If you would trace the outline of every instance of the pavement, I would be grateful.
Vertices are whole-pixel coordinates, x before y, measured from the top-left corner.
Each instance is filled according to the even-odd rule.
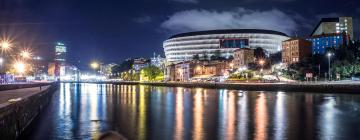
[[[12,103],[13,102],[22,101],[20,100],[25,99],[29,97],[39,93],[39,92],[47,89],[51,86],[42,86],[41,90],[40,91],[40,87],[26,88],[12,90],[0,91],[0,108],[1,108]]]

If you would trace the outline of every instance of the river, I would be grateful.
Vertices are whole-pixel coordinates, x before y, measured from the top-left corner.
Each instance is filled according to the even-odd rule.
[[[103,133],[111,130],[116,131],[129,139],[152,139],[156,140],[169,139],[258,139],[337,139],[355,139],[360,137],[360,95],[350,94],[330,94],[283,92],[251,91],[246,91],[219,89],[188,88],[174,87],[158,87],[139,85],[84,84],[62,83],[49,105],[31,125],[21,137],[25,139],[94,139]]]

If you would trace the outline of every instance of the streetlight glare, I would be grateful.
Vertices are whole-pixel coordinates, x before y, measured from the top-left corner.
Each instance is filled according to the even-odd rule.
[[[90,65],[93,69],[97,69],[99,66],[100,65],[96,62],[92,62]]]
[[[22,74],[25,72],[25,64],[23,62],[19,61],[17,61],[16,63],[15,61],[14,67],[17,73]]]
[[[1,44],[1,49],[4,50],[8,50],[11,46],[11,44],[7,41],[2,41]]]
[[[327,54],[329,58],[330,57],[333,55],[330,53]]]
[[[266,62],[263,60],[261,60],[259,61],[260,65],[262,65]]]
[[[27,50],[23,50],[20,55],[24,58],[30,58],[32,54],[30,54],[32,53]]]

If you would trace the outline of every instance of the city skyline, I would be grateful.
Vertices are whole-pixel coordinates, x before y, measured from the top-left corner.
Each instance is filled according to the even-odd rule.
[[[154,2],[138,1],[116,2],[102,3],[94,1],[69,1],[49,2],[41,0],[35,1],[29,1],[20,0],[16,1],[5,1],[0,4],[0,30],[2,35],[6,34],[14,38],[14,40],[33,47],[41,47],[45,43],[61,41],[68,45],[69,52],[69,62],[82,62],[83,67],[93,60],[98,60],[107,63],[114,62],[118,63],[129,57],[151,57],[154,51],[158,54],[164,54],[162,46],[163,41],[175,34],[191,31],[196,31],[212,29],[247,28],[255,28],[273,30],[283,32],[291,36],[308,36],[320,20],[320,18],[342,16],[353,16],[355,25],[357,25],[360,14],[360,8],[355,7],[360,3],[356,0],[343,2],[336,1],[332,2],[319,1],[309,4],[306,2],[298,0],[278,0],[264,1],[256,0],[219,2],[212,0],[163,0]],[[359,29],[355,26],[354,29],[355,39],[358,38]]]

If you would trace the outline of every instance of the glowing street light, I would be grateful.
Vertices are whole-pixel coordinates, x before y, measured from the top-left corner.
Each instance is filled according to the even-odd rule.
[[[21,74],[25,73],[25,64],[22,62],[21,61],[17,61],[16,63],[15,61],[14,67],[17,73]]]
[[[22,57],[27,59],[31,57],[31,52],[27,50],[23,50],[20,54]]]
[[[263,66],[265,62],[264,60],[260,60],[259,63],[261,66],[261,71],[263,71]]]
[[[5,41],[1,42],[0,46],[1,44],[1,49],[4,50],[8,50],[11,46],[11,44],[9,42]]]
[[[99,66],[100,65],[96,62],[92,62],[90,65],[93,69],[97,69]]]

